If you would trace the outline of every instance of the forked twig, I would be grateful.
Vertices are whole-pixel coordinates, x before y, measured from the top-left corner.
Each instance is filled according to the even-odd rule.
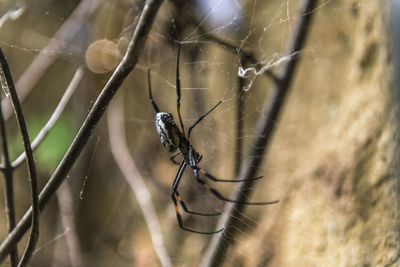
[[[156,212],[153,205],[150,194],[144,181],[129,151],[125,133],[123,107],[123,102],[120,97],[118,100],[111,104],[108,110],[107,116],[109,136],[111,149],[113,156],[122,173],[135,195],[138,203],[144,216],[150,234],[154,249],[163,267],[164,266],[172,266],[171,261],[164,246],[160,225],[157,218]]]
[[[10,70],[8,64],[1,48],[0,49],[0,60],[2,71],[7,84],[5,89],[3,86],[3,89],[8,90],[9,95],[11,99],[17,121],[23,140],[24,147],[27,158],[27,163],[31,193],[32,211],[32,216],[30,221],[32,225],[31,230],[26,248],[22,256],[18,266],[26,266],[26,265],[33,253],[36,244],[38,239],[39,231],[39,205],[38,194],[37,177],[35,165],[33,158],[33,154],[30,143],[29,136],[26,126],[22,110],[14,84]],[[13,244],[14,246],[17,244]]]
[[[275,84],[275,89],[271,98],[266,100],[255,130],[256,139],[251,147],[251,151],[246,161],[241,169],[239,179],[247,179],[255,176],[256,172],[262,161],[264,154],[273,132],[287,93],[293,80],[293,75],[300,58],[300,53],[286,62],[278,76],[279,82]],[[223,216],[219,223],[225,227],[225,231],[220,235],[214,236],[209,245],[202,261],[202,266],[218,266],[222,263],[228,247],[233,243],[236,232],[237,226],[240,220],[244,205],[240,204],[228,204]],[[312,11],[316,4],[317,0],[305,0],[300,11],[301,15],[288,48],[287,54],[292,54],[303,49],[313,13]],[[234,199],[243,202],[250,195],[253,181],[243,182],[235,191]]]
[[[56,169],[46,184],[39,197],[40,209],[43,209],[63,181],[88,141],[96,126],[111,100],[123,82],[136,65],[140,53],[157,12],[163,1],[161,0],[147,0],[134,33],[127,50],[122,60],[101,92],[71,145]],[[6,238],[0,246],[0,261],[1,263],[9,252],[12,245],[17,243],[30,226],[30,221],[32,214],[31,207],[24,215],[12,232]]]
[[[0,109],[0,122],[2,127],[3,145],[3,152],[4,164],[1,169],[5,175],[6,198],[7,216],[9,233],[15,226],[15,220],[13,198],[12,173],[13,169],[17,168],[26,158],[26,153],[22,153],[12,164],[9,160],[6,144],[3,116]],[[69,100],[82,79],[84,72],[83,68],[78,68],[75,74],[50,119],[42,129],[34,140],[31,145],[33,151],[38,146],[52,128],[62,113]],[[72,232],[71,234],[66,237],[69,249],[68,250],[71,260],[75,263],[74,266],[81,266],[83,265],[76,262],[81,263],[79,254],[74,249],[77,245],[71,246],[70,243],[77,244],[76,238]],[[18,260],[17,246],[10,251],[10,258],[11,266],[17,266]],[[67,216],[61,214],[62,219]],[[63,207],[60,203],[61,212]],[[71,238],[74,242],[69,241]]]

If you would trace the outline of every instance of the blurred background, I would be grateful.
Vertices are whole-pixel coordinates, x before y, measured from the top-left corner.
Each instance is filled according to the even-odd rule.
[[[177,117],[175,80],[177,56],[177,40],[182,42],[180,68],[182,89],[181,112],[186,129],[221,99],[223,103],[193,130],[191,141],[196,150],[203,155],[200,166],[220,179],[235,179],[255,137],[255,126],[265,101],[270,97],[273,83],[267,72],[277,73],[284,62],[288,61],[287,45],[300,18],[301,1],[211,0],[171,0],[164,2],[155,20],[136,67],[123,84],[84,150],[57,193],[41,214],[39,243],[29,266],[199,266],[212,236],[189,233],[179,229],[171,199],[171,187],[178,168],[170,160],[171,155],[161,144],[154,125],[155,112],[149,101],[147,77],[147,68],[151,69],[152,93],[159,108]],[[258,175],[265,176],[252,187],[252,201],[280,200],[279,204],[267,206],[248,206],[243,214],[234,245],[226,253],[225,266],[339,266],[394,266],[399,261],[397,208],[399,203],[396,179],[396,96],[391,67],[393,59],[390,51],[388,9],[386,2],[366,0],[319,1],[313,12],[313,22],[291,88]],[[72,96],[58,120],[34,154],[41,190],[67,150],[97,97],[123,56],[137,22],[144,3],[136,0],[11,1],[1,0],[0,45],[9,63],[22,104],[31,139],[36,136],[49,119],[73,79]],[[178,190],[190,209],[202,212],[223,211],[225,204],[195,182],[191,169],[187,168]],[[14,173],[16,214],[18,221],[30,205],[29,187],[25,162]],[[2,93],[2,107],[8,120],[6,124],[11,158],[15,160],[23,151],[23,145],[7,99]],[[187,228],[210,232],[218,227],[218,217],[191,216],[181,211]],[[154,209],[162,237],[152,238],[142,209],[151,213]],[[227,183],[209,183],[229,197],[237,188]],[[5,215],[0,215],[0,236],[3,241],[7,232]],[[241,56],[243,51],[251,53],[254,63]],[[3,196],[0,200],[0,214],[5,214]],[[26,243],[26,235],[19,244],[20,254]],[[138,204],[138,195],[146,204]],[[10,266],[8,259],[0,266]]]

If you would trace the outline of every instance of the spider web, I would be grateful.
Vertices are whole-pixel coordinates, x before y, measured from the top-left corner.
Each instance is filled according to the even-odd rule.
[[[197,1],[191,3],[196,11],[196,19],[187,25],[181,20],[193,15],[187,6],[178,11],[173,1],[166,1],[147,41],[137,67],[121,89],[125,105],[126,131],[130,150],[142,176],[146,179],[164,236],[164,244],[174,265],[181,266],[199,263],[210,237],[183,232],[178,227],[170,199],[170,188],[178,167],[167,160],[171,155],[162,147],[154,128],[154,112],[148,100],[146,69],[151,68],[153,97],[161,110],[172,113],[177,121],[175,82],[177,47],[174,43],[178,38],[182,45],[180,75],[182,86],[181,112],[186,129],[219,101],[224,102],[194,129],[191,141],[196,150],[203,155],[200,166],[220,179],[235,179],[235,170],[246,158],[255,135],[255,126],[265,101],[271,93],[272,83],[266,72],[277,72],[282,64],[299,54],[308,61],[325,60],[319,53],[323,48],[312,44],[305,50],[286,55],[287,43],[299,18],[299,1],[222,0],[214,1]],[[114,0],[101,3],[63,50],[47,49],[46,45],[76,7],[78,2],[61,5],[52,0],[44,3],[10,2],[0,8],[1,14],[8,12],[10,18],[0,25],[0,44],[6,53],[16,81],[20,77],[38,54],[43,52],[55,60],[31,91],[23,103],[27,119],[42,125],[52,113],[78,65],[87,63],[87,47],[96,40],[106,40],[112,42],[122,54],[131,32],[129,25],[135,23],[141,3]],[[86,152],[70,174],[71,193],[77,233],[85,262],[99,266],[131,266],[133,261],[138,266],[158,264],[142,215],[135,199],[114,163],[109,151],[105,124],[101,124]],[[247,207],[241,218],[240,235],[235,237],[235,246],[227,252],[227,265],[264,266],[275,256],[277,250],[271,244],[280,234],[271,232],[276,227],[274,219],[279,215],[279,205]],[[38,249],[33,259],[34,264],[64,263],[69,260],[65,242],[62,237],[70,234],[72,228],[64,228],[59,220],[55,223],[50,218],[59,212],[50,208],[41,215],[43,228]],[[58,125],[74,124],[74,132],[79,127],[93,102],[110,75],[110,71],[94,74],[89,71]],[[264,179],[254,184],[252,200],[269,201],[279,199],[284,192],[281,179],[296,167],[282,168],[273,155],[269,154],[257,174],[264,175]],[[192,171],[187,168],[178,191],[192,209],[202,211],[223,211],[225,205],[194,181]],[[210,231],[216,227],[219,218],[189,216],[182,211],[185,225],[191,228]],[[369,1],[355,1],[352,5],[343,3],[333,5],[330,1],[323,1],[312,12],[336,15]],[[286,139],[295,139],[296,130],[302,122],[277,121],[277,135],[282,131]],[[296,152],[296,139],[285,143],[273,143],[270,151],[282,151],[278,158],[291,157],[288,146]],[[19,197],[28,187],[22,177],[17,184],[19,217],[29,204],[29,197]],[[56,165],[40,162],[41,187],[45,184],[47,178]],[[237,188],[234,184],[209,182],[228,197]],[[258,64],[247,63],[238,55],[243,51],[253,52]],[[243,118],[237,118],[238,100],[241,96],[243,106]],[[234,51],[209,36],[219,38],[237,47]],[[13,140],[12,150],[17,154],[23,147]],[[244,127],[238,137],[236,129],[240,119]],[[74,134],[59,147],[64,152]],[[5,237],[5,221],[1,221],[0,234]],[[9,121],[10,132],[16,130],[14,123]],[[237,150],[237,142],[242,142],[242,150]],[[96,69],[108,68],[108,64]],[[23,176],[22,170],[15,175]]]

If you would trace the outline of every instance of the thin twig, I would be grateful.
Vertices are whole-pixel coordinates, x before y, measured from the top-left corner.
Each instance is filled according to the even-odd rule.
[[[159,8],[163,0],[147,0],[134,33],[124,57],[103,89],[93,106],[68,150],[58,166],[46,184],[40,195],[40,208],[43,209],[46,205],[66,176],[88,141],[96,126],[111,100],[123,82],[136,65],[138,58],[156,15]],[[2,262],[8,253],[12,245],[19,241],[22,236],[30,226],[30,219],[32,215],[32,209],[30,208],[19,222],[12,232],[6,238],[0,246],[0,262]]]
[[[62,228],[65,230],[69,229],[65,237],[67,248],[67,252],[70,259],[69,266],[74,267],[80,267],[84,266],[81,252],[81,248],[79,240],[78,232],[76,228],[76,222],[74,210],[74,200],[70,185],[68,180],[65,180],[59,188],[56,193],[58,205],[60,212],[59,211],[61,222]],[[65,254],[65,251],[61,252]],[[54,256],[57,257],[57,255]]]
[[[15,216],[14,196],[13,177],[13,169],[10,161],[7,142],[5,124],[2,110],[0,105],[0,126],[2,146],[2,156],[4,167],[2,171],[4,175],[5,199],[8,232],[10,233],[16,225]],[[18,262],[18,254],[17,245],[14,245],[10,252],[10,262],[12,267],[17,266]]]
[[[56,108],[48,121],[35,138],[32,142],[31,146],[33,151],[35,150],[47,135],[59,118],[70,99],[73,94],[83,78],[84,70],[81,66],[77,70],[74,75],[65,92]],[[26,155],[27,154],[23,153],[17,157],[17,159],[12,162],[12,168],[16,168],[26,159]]]
[[[221,38],[215,34],[211,32],[206,30],[204,25],[201,25],[198,29],[202,38],[209,41],[220,45],[224,48],[228,49],[235,53],[239,55],[241,60],[240,63],[244,65],[247,63],[253,64],[257,69],[261,69],[264,65],[257,60],[253,53],[247,50],[228,41]],[[276,82],[278,77],[274,74],[271,70],[267,69],[261,73]],[[195,22],[198,23],[198,21]],[[198,41],[195,42],[198,43]]]
[[[204,32],[203,38],[212,42],[216,43],[220,45],[224,48],[226,48],[230,50],[235,53],[239,54],[241,57],[241,59],[245,59],[244,61],[249,63],[255,65],[256,68],[262,68],[263,64],[255,58],[254,54],[246,50],[227,41],[220,38],[216,35],[211,33],[206,33],[204,30],[202,26],[198,29],[204,31],[203,34]],[[262,73],[274,81],[276,81],[277,77],[276,76],[273,72],[269,70],[266,70]],[[244,64],[243,62],[240,63]]]
[[[152,201],[150,194],[144,181],[129,151],[125,133],[123,107],[123,102],[119,96],[110,106],[107,115],[108,127],[111,151],[116,162],[135,195],[148,227],[152,241],[154,249],[163,267],[164,266],[172,266],[171,261],[164,246],[163,241],[162,233]]]
[[[293,81],[293,75],[300,58],[300,54],[294,57],[284,65],[278,77],[280,82],[276,84],[272,98],[265,101],[264,106],[256,127],[255,134],[257,137],[254,141],[251,151],[240,173],[239,179],[248,179],[255,176],[256,172],[262,161],[265,151],[270,140],[288,91],[290,86]],[[240,222],[242,214],[245,205],[239,204],[229,204],[219,223],[224,226],[225,230],[221,235],[213,237],[208,247],[205,255],[202,261],[202,266],[220,266],[223,261],[228,247],[233,244],[235,234],[237,233],[237,226]],[[313,12],[309,12],[316,6],[316,0],[305,0],[300,11],[301,16],[293,34],[293,37],[289,45],[287,54],[302,50],[308,33]],[[249,181],[241,184],[234,192],[234,200],[242,202],[248,198],[251,191],[253,181]]]
[[[31,230],[26,248],[22,256],[18,266],[25,266],[29,260],[33,252],[37,242],[39,234],[39,205],[38,194],[37,177],[33,154],[30,143],[29,136],[26,126],[22,110],[14,84],[10,70],[7,61],[0,47],[0,60],[2,69],[7,85],[9,93],[12,103],[17,121],[23,140],[24,147],[27,158],[27,163],[29,178],[31,192],[32,212],[31,224],[32,224]]]
[[[235,177],[238,177],[241,166],[242,161],[243,145],[243,139],[240,137],[243,136],[243,128],[244,120],[243,122],[244,110],[244,100],[245,92],[243,89],[244,85],[244,81],[243,77],[238,76],[237,84],[236,109],[236,119],[235,142],[236,145],[235,150],[235,162],[234,173]],[[246,57],[242,55],[241,62],[246,62]]]
[[[50,65],[52,65],[59,55],[62,54],[65,49],[75,36],[81,29],[91,15],[97,8],[101,2],[101,0],[82,0],[69,17],[58,30],[52,38],[47,46],[41,50],[41,51],[34,59],[21,76],[16,83],[16,88],[18,88],[18,93],[21,103],[24,99],[39,81]],[[1,103],[4,113],[4,119],[7,120],[12,114],[12,109],[8,101],[2,101]]]

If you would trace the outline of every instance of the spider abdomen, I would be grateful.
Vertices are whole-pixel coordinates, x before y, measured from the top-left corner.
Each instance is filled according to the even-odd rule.
[[[155,121],[156,129],[160,137],[161,142],[164,146],[169,152],[174,152],[178,149],[179,145],[180,137],[180,133],[179,129],[175,123],[172,114],[164,112],[159,112],[156,114]]]

